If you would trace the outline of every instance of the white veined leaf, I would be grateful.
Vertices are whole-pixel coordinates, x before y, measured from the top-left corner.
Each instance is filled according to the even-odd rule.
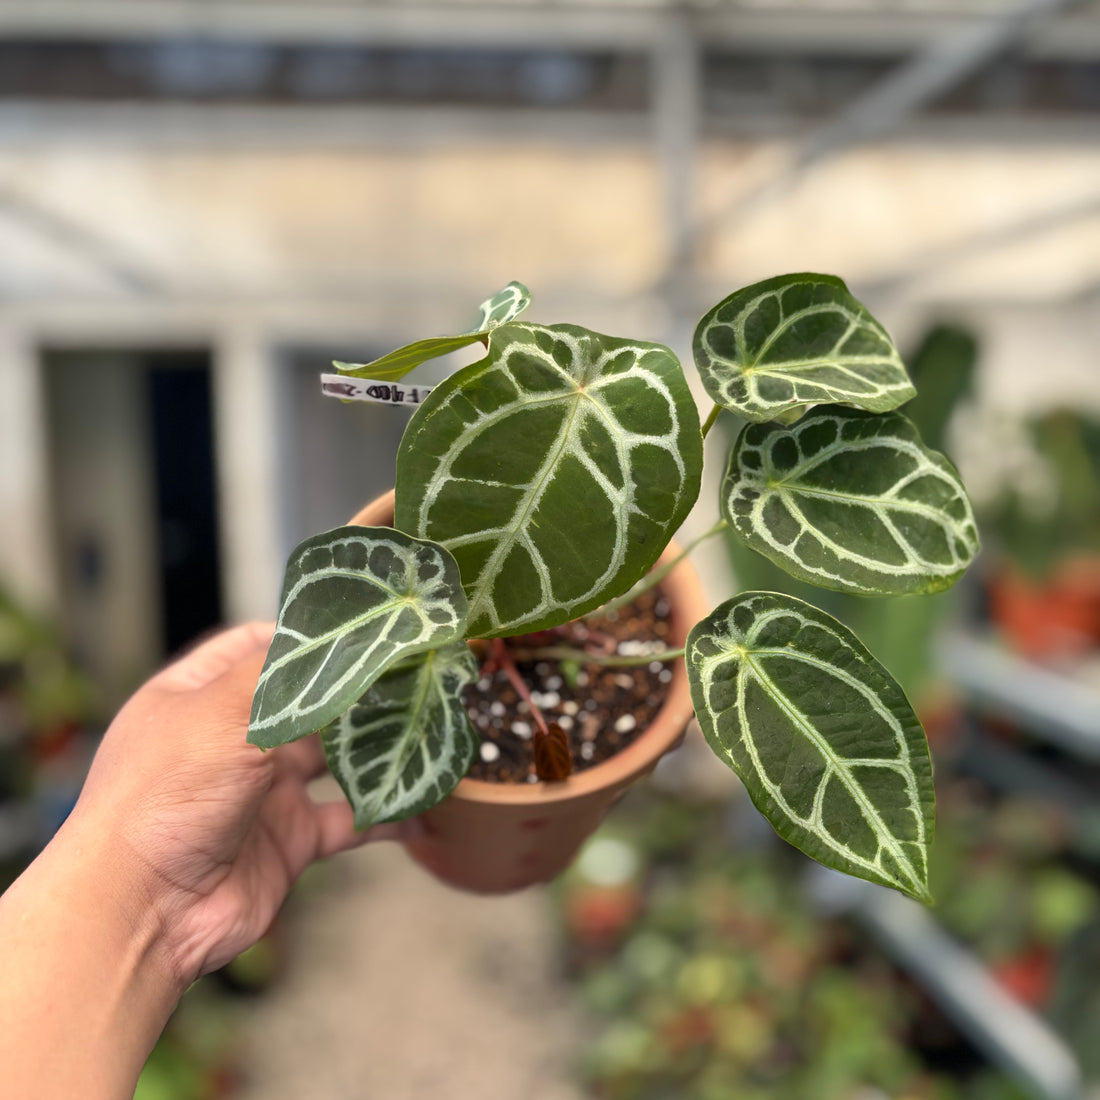
[[[770,279],[737,291],[707,312],[695,330],[693,346],[695,360],[707,393],[717,403],[755,422],[797,415],[799,405],[842,404],[879,412],[892,410],[913,397],[916,392],[890,336],[836,276],[793,274]]]
[[[660,345],[606,337],[576,326],[511,323],[493,331],[487,358],[460,371],[435,388],[411,420],[398,452],[395,526],[445,545],[457,559],[469,600],[469,637],[492,637],[548,628],[581,615],[628,588],[650,568],[697,498],[701,473],[702,443],[697,410],[676,356]]]
[[[471,724],[461,697],[462,689],[478,677],[477,660],[464,642],[406,659],[382,674],[356,704],[322,731],[322,743],[329,767],[343,789],[355,813],[355,827],[361,830],[373,824],[401,820],[425,811],[447,797],[469,769],[480,739]]]
[[[441,546],[415,539],[389,528],[346,526],[308,538],[293,551],[288,562],[277,626],[254,695],[248,742],[267,749],[319,730],[349,708],[385,670],[402,658],[454,642],[463,636],[466,620],[466,602],[455,561]]]
[[[499,326],[513,320],[529,307],[531,300],[531,293],[525,285],[517,281],[513,281],[480,304],[477,319],[468,331],[478,335],[486,335]]]
[[[790,429],[773,424],[749,424],[742,432],[731,454],[722,492],[722,514],[745,543],[795,576],[824,587],[868,595],[931,593],[945,589],[956,581],[978,552],[979,539],[972,508],[957,472],[944,456],[924,446],[915,425],[900,413],[870,414],[844,408],[815,409]]]
[[[397,381],[423,363],[485,339],[494,329],[514,319],[529,306],[531,299],[530,291],[521,283],[513,281],[481,303],[474,327],[457,335],[422,339],[401,347],[374,361],[364,364],[334,361],[334,366],[344,374],[354,377],[383,381]]]
[[[783,839],[827,866],[898,889],[922,901],[929,901],[927,860],[934,829],[934,793],[929,752],[921,726],[899,685],[848,629],[822,611],[790,596],[750,591],[724,603],[689,632],[686,658],[696,715],[712,751],[741,777],[754,803]]]

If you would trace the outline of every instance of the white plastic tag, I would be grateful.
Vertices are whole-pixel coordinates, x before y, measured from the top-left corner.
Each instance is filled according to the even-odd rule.
[[[404,385],[357,378],[339,374],[321,374],[322,393],[346,401],[359,401],[392,405],[409,405],[414,406],[420,404],[431,391],[432,387]]]

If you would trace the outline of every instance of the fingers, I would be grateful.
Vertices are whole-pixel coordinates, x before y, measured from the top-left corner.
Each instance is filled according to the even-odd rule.
[[[274,630],[274,623],[252,622],[220,632],[171,665],[154,678],[153,683],[162,690],[173,692],[185,692],[199,690],[248,661],[251,675],[251,665],[257,665],[252,679],[253,685]]]
[[[326,858],[343,851],[373,842],[394,840],[401,841],[411,839],[424,833],[424,827],[416,817],[406,821],[373,826],[363,831],[355,831],[352,809],[345,801],[318,804],[314,808],[314,815],[318,830],[317,858]]]

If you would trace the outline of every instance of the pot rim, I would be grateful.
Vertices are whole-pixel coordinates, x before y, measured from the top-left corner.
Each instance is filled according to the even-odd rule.
[[[462,779],[448,798],[463,802],[499,805],[541,807],[569,803],[610,788],[625,787],[650,769],[679,739],[694,713],[684,657],[680,657],[670,664],[673,673],[668,696],[653,721],[640,736],[628,746],[608,759],[559,783],[505,784],[467,778]],[[694,568],[685,557],[661,582],[661,587],[669,601],[672,631],[670,641],[679,646],[684,646],[689,629],[708,612],[708,607],[702,585]],[[348,523],[355,525],[375,526],[393,522],[394,489],[363,507]],[[680,552],[675,542],[670,541],[657,562],[668,561]]]

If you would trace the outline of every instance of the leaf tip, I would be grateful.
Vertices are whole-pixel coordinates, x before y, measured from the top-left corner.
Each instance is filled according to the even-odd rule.
[[[918,887],[906,891],[913,899],[930,908],[935,907],[936,901],[927,883],[922,883]]]
[[[262,733],[250,727],[246,740],[248,744],[258,748],[262,751],[266,752],[273,746],[267,742]]]

